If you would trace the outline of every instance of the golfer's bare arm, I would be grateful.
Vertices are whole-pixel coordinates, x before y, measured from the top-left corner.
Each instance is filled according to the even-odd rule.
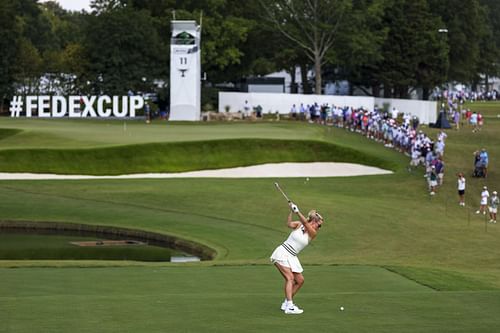
[[[317,233],[317,232],[311,225],[300,211],[296,214],[299,216],[300,220],[300,222],[304,227],[306,229],[309,236],[311,240],[315,238]]]
[[[299,221],[292,221],[292,217],[293,213],[291,211],[288,216],[287,223],[288,228],[294,229],[298,228],[301,224],[301,222]]]

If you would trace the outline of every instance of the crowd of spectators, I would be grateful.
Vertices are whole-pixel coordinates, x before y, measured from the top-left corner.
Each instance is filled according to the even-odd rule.
[[[447,100],[451,99],[459,101],[462,104],[467,101],[469,102],[486,101],[495,101],[500,99],[500,93],[495,89],[492,90],[484,91],[475,92],[477,91],[463,91],[465,90],[453,91],[445,90],[441,92],[437,92],[433,95],[434,99],[439,100]]]
[[[436,141],[433,140],[422,131],[418,129],[419,125],[418,118],[407,113],[403,113],[395,108],[389,111],[385,111],[376,107],[372,111],[361,108],[331,106],[327,104],[321,106],[315,103],[311,105],[292,105],[289,116],[293,119],[305,120],[311,123],[324,124],[346,129],[352,132],[356,132],[370,139],[383,143],[385,147],[394,149],[412,158],[407,171],[412,172],[421,164],[425,169],[425,177],[427,181],[430,195],[435,195],[439,186],[443,185],[445,166],[443,159],[445,151],[445,140],[448,136],[443,130],[439,133]]]

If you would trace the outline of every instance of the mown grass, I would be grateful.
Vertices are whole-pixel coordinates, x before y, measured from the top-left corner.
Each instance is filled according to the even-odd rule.
[[[13,269],[0,269],[3,284],[10,287],[2,293],[0,307],[4,316],[0,327],[9,332],[30,332],[34,330],[48,332],[67,332],[69,326],[73,332],[195,332],[274,332],[282,330],[294,332],[495,332],[498,327],[497,311],[500,306],[499,292],[470,291],[438,292],[380,268],[365,266],[306,266],[306,283],[295,301],[306,310],[303,315],[295,317],[286,316],[280,312],[282,279],[272,266],[166,267],[76,268],[55,269],[45,268]]]
[[[11,136],[13,136],[22,132],[22,130],[16,129],[0,128],[0,140],[2,140]]]
[[[168,142],[189,141],[232,139],[287,140],[319,141],[373,156],[394,167],[394,175],[337,178],[283,179],[193,179],[50,181],[0,181],[0,218],[8,220],[54,221],[136,228],[173,235],[202,243],[215,249],[218,255],[213,262],[181,267],[177,265],[121,262],[3,261],[1,267],[28,267],[16,269],[0,268],[1,283],[5,290],[0,297],[0,310],[9,318],[0,325],[0,331],[23,332],[37,330],[59,332],[70,326],[76,332],[97,331],[172,332],[193,331],[257,331],[380,332],[494,332],[499,330],[500,246],[498,225],[487,224],[482,216],[475,215],[481,187],[486,183],[492,191],[499,184],[498,167],[500,122],[491,118],[480,133],[473,133],[471,128],[448,130],[445,183],[434,198],[429,196],[422,169],[409,173],[406,169],[408,157],[358,135],[343,130],[290,122],[254,124],[184,124],[153,127],[135,123],[126,127],[140,134],[140,138],[129,137],[120,145],[117,134],[109,133],[107,123],[39,123],[51,130],[22,129],[24,125],[35,126],[38,122],[12,123],[0,118],[0,127],[14,126],[26,132],[1,140],[0,149],[42,148],[23,134],[33,130],[40,141],[48,140],[50,149],[102,148],[161,141]],[[277,308],[282,300],[282,278],[268,262],[269,253],[288,235],[285,223],[288,209],[282,197],[272,186],[277,180],[302,210],[318,208],[327,220],[318,237],[300,256],[305,268],[306,283],[295,301],[307,311],[298,318],[285,317]],[[490,151],[490,173],[487,179],[470,178],[473,151],[483,147]],[[458,207],[455,174],[459,170],[467,173],[466,208]],[[77,132],[59,146],[50,138],[51,132],[61,136],[66,124]],[[93,142],[83,140],[86,126],[93,135]],[[176,132],[177,136],[168,138],[164,131]],[[435,138],[437,130],[423,128]],[[74,311],[68,314],[63,310],[73,307]],[[30,309],[40,309],[34,316]]]
[[[74,174],[111,175],[151,172],[177,172],[235,167],[277,162],[303,162],[326,161],[360,163],[388,169],[395,169],[398,164],[370,155],[361,153],[353,149],[318,141],[280,140],[258,139],[234,139],[229,140],[131,145],[107,148],[85,149],[34,149],[0,150],[0,171],[7,172],[24,172]]]

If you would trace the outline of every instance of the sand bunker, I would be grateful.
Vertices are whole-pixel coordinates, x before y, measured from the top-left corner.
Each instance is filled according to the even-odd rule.
[[[274,163],[243,167],[175,173],[152,173],[111,176],[68,175],[48,174],[20,173],[0,173],[0,180],[46,180],[69,179],[130,179],[153,178],[274,178],[307,177],[311,178],[320,177],[338,177],[389,174],[393,172],[384,169],[356,164],[346,163],[320,162],[312,163]]]

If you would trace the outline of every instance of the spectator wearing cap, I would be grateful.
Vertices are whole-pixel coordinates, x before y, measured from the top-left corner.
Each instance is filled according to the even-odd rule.
[[[476,211],[476,214],[480,214],[481,212],[484,216],[486,213],[486,207],[488,203],[489,193],[487,187],[488,186],[484,186],[482,191],[481,194],[480,206],[479,210]]]
[[[458,179],[457,183],[458,185],[459,205],[461,206],[465,206],[465,194],[466,184],[466,180],[462,172],[458,174]]]
[[[500,202],[499,197],[498,199],[497,192],[493,190],[492,195],[489,201],[489,207],[490,221],[488,222],[493,223],[497,224],[496,223],[497,217],[497,212],[498,206]]]

